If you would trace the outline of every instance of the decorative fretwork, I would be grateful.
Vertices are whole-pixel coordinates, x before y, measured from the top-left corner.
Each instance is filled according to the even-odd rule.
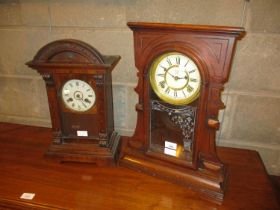
[[[174,125],[179,126],[182,131],[184,147],[184,149],[191,151],[193,142],[194,132],[196,113],[196,107],[188,106],[186,106],[182,108],[171,108],[158,101],[152,99],[151,104],[152,110],[162,111],[163,112],[167,112],[169,118]]]

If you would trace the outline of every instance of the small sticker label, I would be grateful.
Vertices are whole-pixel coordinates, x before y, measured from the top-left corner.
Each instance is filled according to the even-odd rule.
[[[167,148],[175,150],[177,149],[177,145],[178,144],[174,143],[168,141],[165,141],[165,148]]]
[[[164,153],[168,155],[175,156],[176,156],[176,150],[170,149],[168,148],[164,148]]]
[[[23,193],[20,198],[22,199],[31,200],[35,197],[35,193]]]
[[[81,136],[86,137],[88,136],[88,131],[77,131],[77,136]]]

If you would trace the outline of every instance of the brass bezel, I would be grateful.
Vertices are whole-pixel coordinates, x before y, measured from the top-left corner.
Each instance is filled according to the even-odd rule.
[[[175,105],[186,105],[192,102],[198,98],[199,96],[201,85],[201,75],[198,66],[194,60],[188,56],[182,53],[178,52],[167,52],[169,53],[165,53],[157,57],[153,62],[150,68],[149,73],[150,85],[151,83],[152,88],[158,97],[164,101],[170,104]],[[165,57],[169,56],[172,55],[181,55],[188,58],[189,59],[195,64],[199,72],[200,79],[200,83],[198,88],[191,96],[184,99],[178,99],[172,98],[160,92],[158,87],[156,83],[155,76],[156,69],[159,64]]]

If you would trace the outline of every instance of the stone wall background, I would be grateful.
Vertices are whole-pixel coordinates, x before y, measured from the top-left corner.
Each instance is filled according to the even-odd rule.
[[[235,57],[233,61],[232,72],[223,94],[223,99],[227,107],[220,114],[221,128],[217,136],[217,141],[219,145],[253,149],[259,151],[270,174],[280,175],[280,47],[280,0],[148,0],[0,0],[0,121],[50,127],[51,125],[46,92],[43,80],[36,72],[28,68],[25,63],[33,58],[38,49],[49,42],[59,39],[70,38],[79,39],[88,43],[95,47],[104,54],[121,55],[122,59],[114,71],[113,76],[115,120],[116,130],[125,135],[132,135],[136,122],[136,114],[134,107],[137,101],[137,96],[133,89],[136,85],[136,71],[134,65],[132,32],[126,26],[126,21],[140,21],[241,26],[245,27],[247,34],[238,44]]]

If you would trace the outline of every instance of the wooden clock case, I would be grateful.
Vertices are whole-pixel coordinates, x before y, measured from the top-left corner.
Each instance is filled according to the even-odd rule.
[[[102,55],[93,47],[81,41],[69,39],[65,39],[52,42],[41,48],[36,55],[33,60],[27,63],[28,66],[38,71],[42,76],[45,82],[47,91],[50,113],[51,117],[53,141],[46,155],[57,157],[62,161],[72,161],[96,163],[98,165],[110,165],[114,164],[117,157],[117,151],[119,140],[119,135],[114,130],[112,91],[112,82],[111,75],[112,71],[120,59],[120,56],[106,56]],[[71,79],[78,79],[87,82],[95,92],[96,100],[92,108],[85,112],[78,113],[72,110],[67,109],[61,98],[61,90],[64,83]],[[78,136],[77,130],[85,130],[88,134],[85,136]]]
[[[217,203],[221,203],[223,199],[227,181],[228,173],[226,167],[218,157],[216,152],[215,135],[219,127],[218,114],[220,109],[224,109],[225,105],[221,100],[221,92],[224,88],[224,83],[228,80],[231,63],[237,39],[244,35],[244,29],[237,27],[207,26],[172,24],[148,23],[139,23],[131,22],[127,25],[132,29],[134,36],[135,64],[137,70],[138,84],[135,90],[140,98],[136,105],[137,117],[137,123],[134,135],[131,137],[123,137],[120,159],[120,165],[150,174],[190,188],[196,191],[201,195],[206,198]],[[151,115],[151,86],[149,80],[149,70],[151,65],[156,58],[161,55],[170,52],[178,52],[186,55],[195,61],[199,68],[201,76],[201,86],[200,95],[197,101],[197,113],[194,134],[193,151],[188,161],[176,160],[168,155],[156,153],[152,151],[150,143]]]

